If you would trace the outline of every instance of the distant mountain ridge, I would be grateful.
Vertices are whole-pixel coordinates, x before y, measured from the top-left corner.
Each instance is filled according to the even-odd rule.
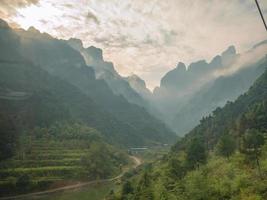
[[[203,117],[209,114],[214,109],[219,106],[223,106],[228,101],[236,98],[250,87],[253,82],[264,72],[265,68],[260,66],[264,59],[264,52],[267,52],[267,44],[265,40],[255,46],[247,52],[240,55],[236,51],[235,46],[230,46],[220,55],[215,56],[208,64],[204,59],[193,63],[191,63],[187,68],[183,62],[179,62],[176,68],[168,72],[161,80],[160,87],[155,88],[153,95],[153,99],[156,106],[163,114],[166,123],[176,131],[179,135],[183,135],[192,129],[199,121]]]
[[[234,101],[228,101],[225,105],[221,107],[217,107],[209,116],[203,117],[199,124],[193,129],[184,137],[182,141],[178,141],[172,150],[178,150],[185,147],[186,143],[196,137],[200,137],[204,139],[206,145],[207,143],[208,145],[207,149],[213,149],[217,143],[220,137],[225,134],[231,134],[235,137],[245,134],[245,131],[249,129],[256,129],[262,132],[262,133],[266,133],[267,127],[266,121],[267,119],[267,79],[267,58],[266,58],[260,62],[258,68],[264,69],[264,71],[248,89]]]
[[[132,75],[131,75],[125,78],[125,80],[127,80],[131,87],[145,99],[149,101],[151,101],[152,97],[152,93],[150,91],[146,86],[146,85],[145,81],[141,79],[141,78],[134,74]]]
[[[202,117],[208,116],[212,111],[218,107],[222,107],[229,101],[234,101],[237,97],[237,95],[245,92],[253,83],[265,70],[267,66],[262,63],[266,63],[266,59],[261,59],[263,60],[258,61],[254,66],[247,68],[242,69],[235,73],[231,75],[227,76],[222,76],[216,79],[212,84],[208,84],[199,91],[196,92],[184,106],[184,107],[179,110],[173,119],[172,123],[176,130],[179,130],[183,134],[191,130],[193,125],[197,125]]]
[[[205,76],[209,76],[213,71],[220,69],[229,67],[238,58],[238,54],[236,54],[235,46],[231,46],[220,55],[215,56],[209,64],[205,60],[201,60],[192,63],[186,68],[185,64],[181,62],[178,63],[176,68],[166,73],[162,78],[160,83],[160,87],[154,90],[153,94],[154,94],[155,98],[160,100],[166,98],[166,96],[172,99],[173,102],[173,98],[178,98],[175,100],[178,100],[184,96],[191,95],[194,91],[198,90],[205,78]]]
[[[95,73],[97,79],[101,79],[106,81],[109,86],[112,90],[114,94],[118,95],[122,95],[125,98],[130,102],[138,105],[143,107],[147,107],[148,102],[145,101],[129,84],[124,78],[120,76],[114,68],[113,63],[111,62],[104,61],[103,57],[103,53],[102,50],[93,46],[87,47],[89,48],[84,48],[81,40],[72,38],[73,39],[68,40],[68,44],[82,54],[86,62],[86,64],[94,69]]]

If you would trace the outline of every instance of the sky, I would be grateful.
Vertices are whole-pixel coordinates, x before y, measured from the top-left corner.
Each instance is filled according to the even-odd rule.
[[[261,20],[254,0],[148,0],[0,0],[0,17],[9,22],[11,26],[26,29],[33,26],[42,32],[46,32],[57,38],[68,39],[73,37],[81,39],[85,47],[94,46],[103,49],[104,59],[113,62],[116,70],[123,76],[136,74],[146,81],[147,86],[150,90],[159,85],[160,80],[165,73],[176,67],[177,63],[181,61],[187,64],[202,59],[211,60],[215,55],[219,54],[231,45],[235,45],[239,53],[247,50],[253,45],[267,38],[267,34]],[[258,0],[266,19],[267,19],[267,0]]]

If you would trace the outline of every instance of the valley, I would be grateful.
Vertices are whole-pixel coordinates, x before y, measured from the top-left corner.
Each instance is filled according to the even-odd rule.
[[[259,29],[255,15],[256,11],[251,2],[227,1],[182,1],[178,3],[170,0],[166,2],[118,1],[69,1],[53,2],[49,0],[23,0],[9,1],[3,0],[0,4],[0,200],[89,200],[267,200],[267,39]],[[202,22],[196,23],[190,29],[186,28],[194,18],[206,18]],[[243,8],[236,14],[235,6]],[[248,19],[241,25],[242,20],[239,15]],[[262,13],[266,13],[266,3]],[[235,21],[233,15],[240,20]],[[259,11],[260,7],[256,0]]]

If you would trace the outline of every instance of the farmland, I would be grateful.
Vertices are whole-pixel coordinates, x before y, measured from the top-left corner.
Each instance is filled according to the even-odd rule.
[[[109,145],[96,135],[97,134],[94,130],[83,128],[84,135],[91,135],[86,140],[73,137],[65,137],[66,132],[59,137],[44,136],[35,136],[39,133],[34,133],[34,137],[22,136],[18,142],[18,147],[19,151],[11,158],[0,163],[0,194],[4,196],[18,194],[26,193],[55,188],[77,183],[81,181],[88,181],[114,177],[120,173],[123,166],[127,164],[127,156],[122,152]],[[108,164],[103,165],[104,161],[108,161]],[[47,130],[49,134],[51,130]],[[77,124],[74,125],[77,129]],[[41,130],[35,129],[39,132]]]

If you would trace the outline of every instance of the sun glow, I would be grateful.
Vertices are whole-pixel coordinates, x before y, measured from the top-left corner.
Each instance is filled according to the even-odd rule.
[[[254,2],[249,1],[191,0],[186,1],[180,0],[170,0],[162,1],[150,0],[146,1],[142,0],[58,0],[23,0],[25,2],[37,2],[20,6],[12,2],[21,1],[21,0],[0,0],[7,3],[0,5],[0,12],[8,22],[25,29],[33,26],[42,32],[46,32],[54,37],[62,39],[77,38],[82,40],[85,47],[94,46],[103,49],[104,59],[113,62],[116,70],[122,75],[136,74],[146,81],[149,88],[153,88],[160,84],[160,79],[166,72],[175,67],[179,61],[189,64],[194,61],[203,59],[210,60],[216,55],[231,45],[235,45],[240,52],[245,51],[258,42],[266,39],[266,33],[264,29]],[[260,3],[265,16],[267,7],[266,1],[262,0]]]
[[[50,4],[44,2],[37,5],[32,5],[28,7],[18,9],[17,15],[14,17],[14,21],[19,24],[22,28],[27,29],[32,26],[33,26],[42,32],[50,32],[49,24],[46,24],[49,26],[44,26],[46,19],[51,20],[57,20],[62,14],[62,12],[56,8],[55,8]]]

